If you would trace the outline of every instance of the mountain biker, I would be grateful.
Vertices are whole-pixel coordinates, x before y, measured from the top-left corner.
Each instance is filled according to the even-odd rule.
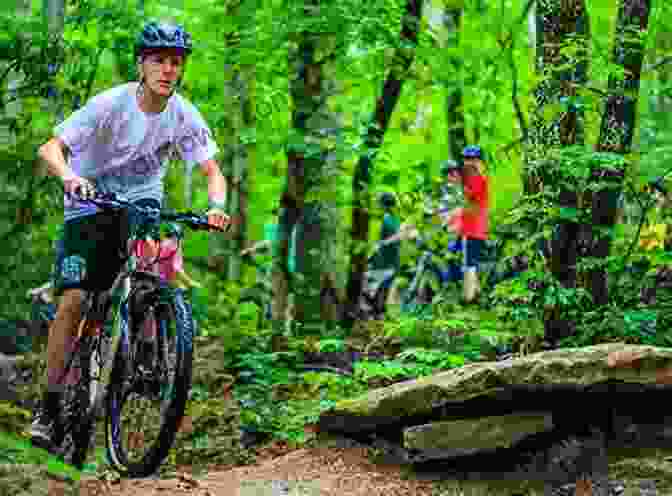
[[[74,330],[78,327],[85,291],[109,289],[122,266],[122,253],[126,252],[129,234],[136,218],[129,212],[102,213],[95,207],[71,196],[74,192],[82,199],[92,198],[97,191],[119,193],[138,205],[160,207],[163,197],[163,180],[169,160],[177,154],[185,161],[198,164],[208,179],[209,207],[207,214],[210,223],[221,228],[230,227],[230,217],[224,213],[226,183],[214,158],[218,148],[206,123],[196,107],[176,92],[180,85],[186,61],[192,50],[191,36],[181,26],[152,22],[144,26],[136,41],[135,56],[140,80],[120,85],[98,94],[54,129],[54,135],[37,153],[47,164],[49,173],[61,179],[64,186],[64,246],[57,264],[55,288],[59,301],[56,317],[50,329],[47,362],[47,387],[41,402],[35,409],[30,434],[33,444],[57,453],[63,440],[63,424],[60,416],[63,385],[59,384],[64,366],[66,350],[72,345]]]
[[[254,255],[260,252],[268,250],[271,255],[275,254],[279,242],[277,217],[278,213],[278,209],[274,208],[271,212],[273,219],[264,225],[264,239],[255,243],[241,251],[241,256],[250,255]],[[290,241],[290,255],[288,258],[288,266],[290,273],[294,273],[296,266],[296,258],[295,247],[296,229],[294,229]]]
[[[461,245],[463,252],[463,301],[468,304],[473,302],[480,292],[480,288],[478,276],[478,266],[481,254],[488,235],[488,181],[484,169],[485,158],[480,146],[472,145],[463,148],[463,182],[464,194],[466,202],[465,207],[454,212],[449,219],[448,223],[461,238]]]

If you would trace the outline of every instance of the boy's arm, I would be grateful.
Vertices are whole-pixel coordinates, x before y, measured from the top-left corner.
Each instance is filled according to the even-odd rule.
[[[246,255],[250,253],[255,253],[265,247],[270,246],[271,242],[270,240],[264,240],[256,242],[253,245],[241,251],[241,255]]]
[[[217,162],[213,159],[209,159],[201,164],[201,169],[208,180],[208,195],[209,201],[208,222],[221,228],[224,228],[229,225],[231,220],[229,216],[223,211],[226,203],[226,181],[219,168]]]

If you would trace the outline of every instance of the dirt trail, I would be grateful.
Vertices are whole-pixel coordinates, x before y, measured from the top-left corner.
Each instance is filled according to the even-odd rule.
[[[80,483],[80,496],[145,496],[168,495],[211,496],[332,496],[392,496],[432,496],[432,482],[403,480],[401,467],[374,464],[368,459],[366,448],[315,448],[299,449],[275,458],[266,460],[256,465],[240,467],[218,472],[212,472],[196,480],[187,474],[171,480],[125,480],[117,484],[94,480],[85,480]],[[53,481],[50,496],[57,496],[60,483]]]
[[[206,475],[195,478],[185,472],[170,480],[123,480],[114,484],[96,480],[84,480],[80,484],[78,496],[317,496],[492,496],[540,496],[545,493],[519,487],[493,487],[492,482],[464,483],[455,481],[440,483],[412,479],[406,480],[402,467],[371,461],[365,447],[349,447],[317,446],[286,452],[270,451],[263,454],[260,462],[254,465],[212,471]],[[669,450],[652,449],[617,455],[610,453],[610,476],[612,495],[633,496],[672,494],[672,458]],[[49,496],[70,496],[63,483],[50,481]],[[658,491],[650,492],[639,486],[643,484],[657,486]],[[571,490],[560,494],[580,494]]]
[[[521,496],[540,496],[544,493],[519,487],[493,488],[492,482],[472,483],[450,482],[439,485],[435,482],[405,479],[403,467],[371,461],[365,447],[348,447],[318,446],[281,453],[266,453],[267,458],[254,465],[211,471],[206,476],[194,478],[186,472],[168,480],[123,480],[114,484],[96,480],[85,480],[80,483],[78,496],[315,496],[466,496],[509,496],[513,494]],[[672,458],[669,450],[638,450],[629,454],[610,455],[610,477],[613,494],[632,496],[672,494]],[[63,483],[50,481],[49,496],[70,496]],[[650,492],[639,488],[642,483],[646,485],[656,484],[658,492]],[[560,494],[580,494],[572,491],[565,493]]]

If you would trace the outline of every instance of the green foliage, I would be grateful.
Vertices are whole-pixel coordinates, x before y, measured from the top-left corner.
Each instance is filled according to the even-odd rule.
[[[424,364],[409,364],[396,360],[389,360],[382,362],[376,362],[366,361],[355,364],[355,377],[359,380],[368,383],[373,380],[380,379],[396,382],[422,376],[429,375],[433,372],[433,368]]]
[[[397,355],[397,359],[404,361],[407,360],[434,367],[436,369],[448,369],[463,366],[466,361],[464,355],[449,353],[436,349],[416,348],[410,348]]]

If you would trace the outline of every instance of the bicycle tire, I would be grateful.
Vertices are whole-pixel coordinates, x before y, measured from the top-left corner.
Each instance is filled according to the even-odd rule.
[[[436,277],[431,270],[426,268],[421,272],[415,274],[412,280],[411,280],[402,300],[403,306],[409,310],[413,311],[426,305],[430,305],[432,301],[431,299],[433,291],[432,292],[430,279]]]
[[[79,372],[75,372],[79,377],[77,382],[66,387],[64,401],[64,429],[62,442],[67,440],[67,436],[71,435],[71,446],[64,447],[63,456],[70,464],[81,470],[86,460],[95,428],[96,416],[94,411],[99,390],[103,385],[95,375],[103,361],[100,356],[102,343],[100,335],[101,326],[91,323],[85,316],[80,326],[83,331],[81,338],[75,341],[71,355],[64,369],[64,378],[68,375],[74,367],[78,367]],[[92,325],[98,328],[93,333],[89,334]]]
[[[138,461],[130,461],[122,437],[121,419],[123,407],[129,393],[126,389],[130,369],[134,367],[129,340],[143,322],[129,322],[131,331],[125,338],[120,340],[115,354],[106,408],[106,425],[105,434],[108,459],[113,468],[128,478],[138,478],[147,477],[155,473],[168,455],[185,412],[189,391],[191,387],[192,372],[194,324],[190,305],[185,301],[184,294],[180,291],[175,291],[175,297],[172,302],[154,306],[146,299],[143,307],[133,309],[132,313],[156,318],[157,326],[163,321],[169,326],[171,319],[175,326],[175,337],[174,342],[176,358],[172,395],[161,414],[161,422],[157,439]],[[162,308],[168,304],[170,308]]]

